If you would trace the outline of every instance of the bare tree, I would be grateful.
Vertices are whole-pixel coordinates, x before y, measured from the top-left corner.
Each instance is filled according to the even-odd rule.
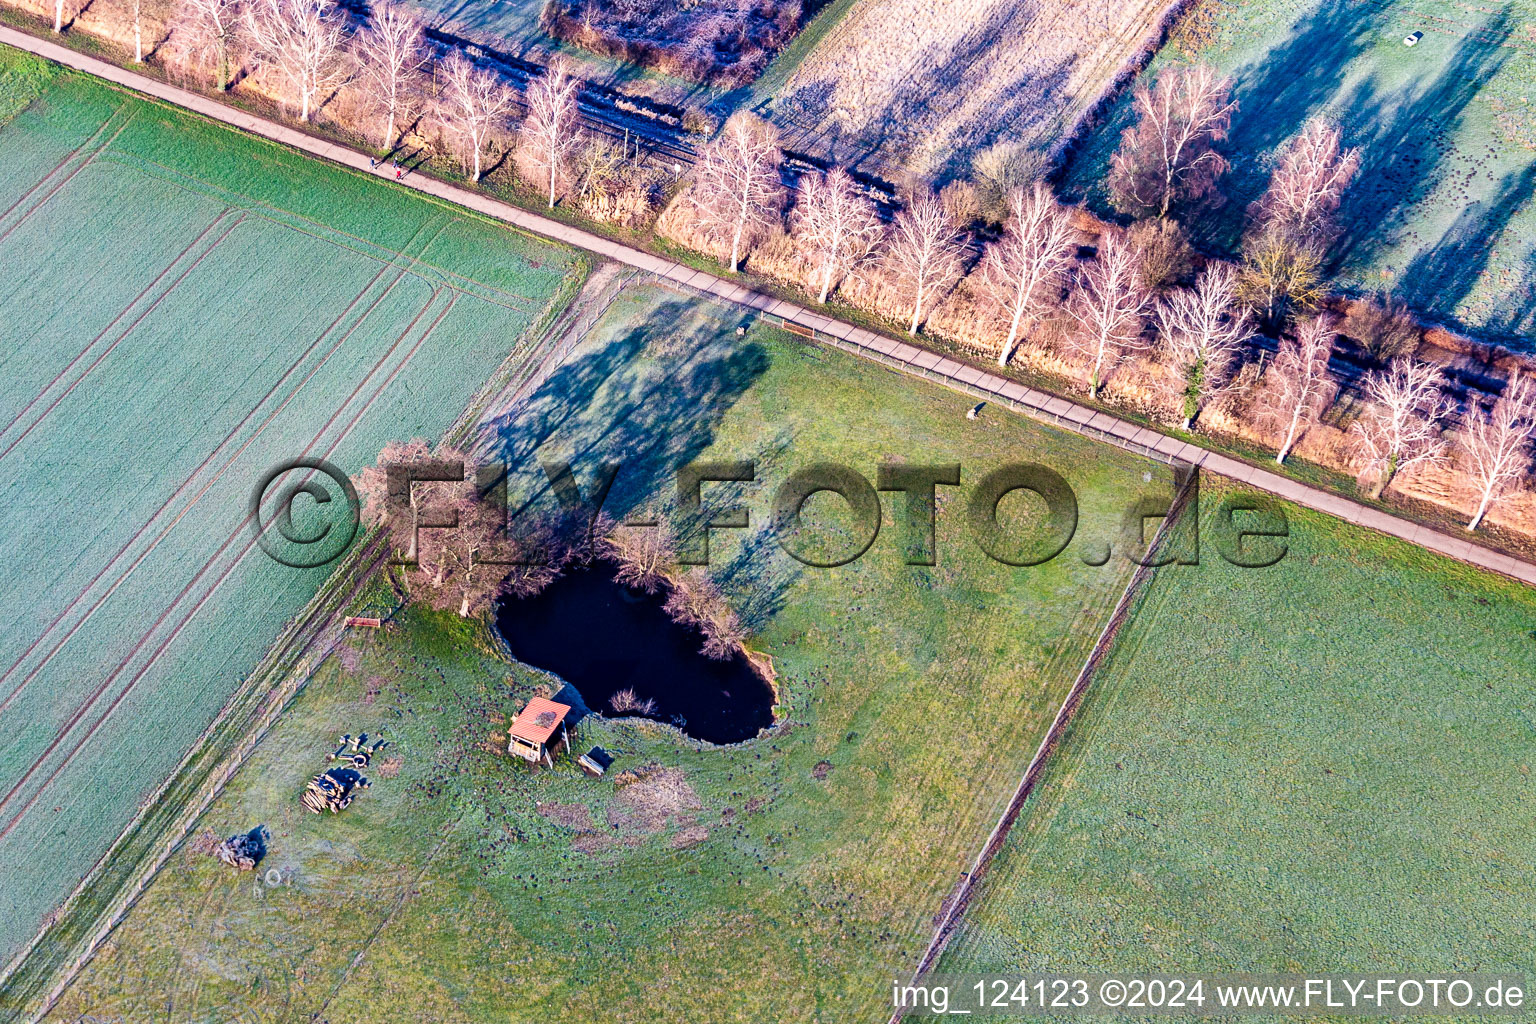
[[[479,67],[460,51],[456,51],[441,66],[443,88],[438,107],[438,118],[446,132],[458,140],[462,165],[473,181],[478,182],[482,175],[482,156],[491,138],[506,125],[516,98],[512,88],[494,72]]]
[[[1287,146],[1266,191],[1257,203],[1257,217],[1267,228],[1280,231],[1299,242],[1325,245],[1331,241],[1337,229],[1332,219],[1338,209],[1344,192],[1359,170],[1360,155],[1357,149],[1341,149],[1341,129],[1320,117],[1315,117],[1306,122],[1301,131]]]
[[[737,271],[745,251],[762,232],[778,222],[784,195],[779,169],[781,155],[775,130],[756,116],[741,111],[727,121],[719,137],[701,149],[695,168],[690,200],[706,232],[723,241],[730,238],[729,270]]]
[[[323,97],[322,93],[345,80],[347,70],[341,54],[346,28],[345,20],[333,0],[251,0],[244,10],[244,25],[252,46],[252,53],[259,64],[274,67],[299,99],[300,120],[309,121]]]
[[[1316,421],[1337,393],[1337,385],[1327,369],[1335,339],[1335,320],[1327,313],[1297,322],[1293,333],[1280,338],[1276,355],[1265,374],[1265,386],[1261,400],[1262,415],[1282,434],[1275,461],[1281,465],[1310,425]]]
[[[1069,337],[1069,343],[1088,364],[1091,394],[1096,396],[1108,371],[1128,352],[1144,347],[1141,337],[1144,325],[1144,316],[1152,300],[1142,281],[1134,250],[1113,235],[1106,235],[1095,259],[1084,265],[1078,276],[1078,287],[1067,309],[1080,328]]]
[[[565,61],[558,58],[551,62],[546,71],[529,85],[527,92],[527,113],[522,124],[521,145],[523,156],[547,186],[548,206],[554,208],[559,187],[570,178],[572,164],[584,136],[579,117],[578,98],[583,83],[573,75]]]
[[[1138,84],[1133,97],[1139,121],[1122,133],[1121,145],[1113,157],[1108,183],[1117,210],[1139,218],[1149,216],[1166,217],[1175,205],[1198,201],[1215,190],[1217,179],[1228,169],[1228,163],[1213,146],[1226,138],[1236,103],[1229,99],[1231,82],[1205,65],[1164,69],[1152,88]]]
[[[1536,429],[1536,380],[1517,371],[1508,381],[1502,393],[1486,413],[1474,402],[1459,434],[1458,443],[1463,464],[1478,489],[1478,504],[1465,530],[1475,531],[1491,505],[1516,481],[1526,476],[1530,468],[1532,439]]]
[[[366,521],[384,527],[393,551],[404,563],[402,577],[411,598],[466,617],[489,603],[502,589],[512,568],[501,553],[506,528],[506,510],[500,502],[483,497],[478,490],[476,461],[462,450],[442,445],[434,452],[425,441],[419,439],[404,443],[392,443],[383,449],[376,465],[363,469],[355,479]],[[409,495],[390,495],[391,467],[420,467],[424,464],[457,463],[463,467],[462,480],[417,480],[408,487]]]
[[[982,262],[981,285],[1008,322],[1008,332],[998,353],[998,365],[1007,365],[1021,334],[1058,301],[1063,273],[1072,263],[1076,246],[1070,218],[1045,184],[1037,181],[1031,189],[1015,189],[1007,199],[1009,212],[1001,239],[988,246]]]
[[[600,542],[600,553],[619,564],[613,578],[623,584],[652,595],[669,583],[671,573],[677,563],[675,541],[669,528],[664,523],[654,527],[613,529]]]
[[[1163,342],[1165,363],[1175,379],[1183,400],[1183,427],[1188,430],[1206,402],[1228,384],[1242,345],[1252,333],[1250,319],[1246,310],[1236,309],[1237,273],[1229,263],[1212,263],[1202,273],[1192,289],[1177,289],[1157,307],[1157,317]]]
[[[232,77],[232,56],[236,45],[239,22],[239,0],[181,0],[172,35],[177,47],[186,54],[188,64],[213,77],[218,91],[227,91]]]
[[[1398,357],[1384,370],[1373,371],[1365,378],[1364,391],[1372,406],[1353,424],[1356,447],[1362,462],[1361,479],[1369,488],[1368,494],[1375,499],[1401,473],[1441,459],[1446,447],[1441,434],[1440,422],[1449,410],[1450,401],[1442,392],[1443,375],[1439,369],[1431,364]]]
[[[675,580],[664,607],[674,621],[698,627],[704,636],[702,651],[707,658],[726,660],[745,650],[747,632],[736,613],[728,604],[719,588],[703,569],[696,569]]]
[[[942,200],[931,192],[925,192],[912,199],[895,220],[886,258],[899,280],[912,293],[912,316],[908,333],[915,337],[930,299],[959,278],[962,268],[963,239],[953,222]]]
[[[1263,321],[1272,325],[1282,324],[1296,309],[1313,310],[1324,298],[1321,255],[1318,245],[1299,241],[1278,230],[1263,230],[1245,239],[1239,291],[1244,301],[1262,316]]]
[[[799,180],[793,220],[793,234],[809,258],[811,279],[808,283],[819,289],[818,301],[824,304],[838,280],[870,255],[882,235],[881,223],[873,203],[860,193],[857,185],[845,171],[835,169],[829,173],[804,175]]]
[[[397,138],[397,125],[407,115],[407,99],[413,95],[412,87],[430,61],[431,55],[425,43],[422,22],[410,9],[393,3],[384,3],[373,6],[369,24],[357,35],[357,52],[361,69],[369,81],[374,99],[386,117],[380,141],[380,148],[387,150],[393,147]]]

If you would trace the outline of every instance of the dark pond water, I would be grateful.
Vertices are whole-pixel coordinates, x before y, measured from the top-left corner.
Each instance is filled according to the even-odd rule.
[[[533,598],[504,601],[497,610],[497,625],[517,660],[554,673],[576,688],[589,709],[611,716],[621,714],[609,706],[613,695],[630,689],[640,701],[654,701],[654,710],[626,712],[673,724],[692,737],[718,744],[745,741],[772,724],[772,690],[741,656],[718,662],[699,653],[703,638],[696,629],[676,624],[662,608],[664,595],[647,595],[614,582],[610,568],[600,565],[567,573]]]

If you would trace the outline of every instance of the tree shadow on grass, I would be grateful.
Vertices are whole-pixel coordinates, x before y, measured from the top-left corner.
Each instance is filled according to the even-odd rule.
[[[1490,201],[1475,201],[1463,207],[1452,225],[1433,246],[1419,251],[1401,277],[1399,295],[1413,305],[1441,310],[1437,319],[1461,330],[1469,327],[1450,313],[1472,293],[1480,277],[1489,270],[1495,247],[1513,220],[1536,193],[1536,163],[1504,175]],[[1504,289],[1492,318],[1476,328],[1481,334],[1528,349],[1535,316],[1529,267],[1514,287]]]
[[[770,365],[767,350],[755,342],[739,342],[723,322],[702,314],[690,303],[678,301],[664,303],[649,314],[647,324],[631,329],[591,354],[581,355],[559,367],[532,395],[489,425],[494,433],[491,454],[507,463],[511,491],[529,505],[553,500],[539,460],[569,460],[581,485],[594,477],[598,463],[617,462],[621,466],[602,511],[618,521],[671,502],[675,489],[675,471],[712,446],[720,420]]]
[[[1425,243],[1403,225],[1415,207],[1432,198],[1451,172],[1446,163],[1456,153],[1454,140],[1480,88],[1498,72],[1509,57],[1503,45],[1513,28],[1507,8],[1485,18],[1477,29],[1459,42],[1450,61],[1439,68],[1426,86],[1412,95],[1383,91],[1372,78],[1365,80],[1345,99],[1341,110],[1352,127],[1345,133],[1349,143],[1361,148],[1361,171],[1341,207],[1339,219],[1342,232],[1333,254],[1337,262],[1374,268],[1388,248],[1403,241]],[[1432,303],[1446,309],[1455,303],[1421,294],[1416,304]]]
[[[997,48],[1010,38],[1028,32],[1041,11],[1038,2],[1012,4],[1006,18],[979,23],[950,45],[933,45],[910,57],[910,73],[886,98],[863,109],[857,119],[842,123],[829,114],[839,92],[836,81],[820,80],[806,83],[777,104],[775,119],[785,131],[787,146],[825,156],[841,166],[891,178],[889,166],[910,163],[919,147],[945,155],[930,166],[909,168],[939,185],[970,174],[975,156],[994,145],[1029,132],[1031,122],[1047,121],[1060,102],[1052,98],[1065,87],[1076,59],[1065,57],[1046,70],[1023,68],[1008,81],[986,83],[994,100],[981,111],[966,115],[963,110],[974,99],[965,72],[995,63]]]
[[[1359,5],[1343,0],[1327,0],[1296,22],[1288,39],[1257,61],[1233,72],[1233,97],[1238,105],[1227,140],[1220,147],[1232,160],[1232,169],[1220,184],[1229,201],[1216,212],[1189,225],[1201,242],[1217,251],[1236,252],[1243,232],[1247,205],[1264,191],[1271,169],[1270,155],[1296,132],[1308,118],[1324,109],[1338,94],[1346,68],[1367,45],[1373,30],[1361,21]]]

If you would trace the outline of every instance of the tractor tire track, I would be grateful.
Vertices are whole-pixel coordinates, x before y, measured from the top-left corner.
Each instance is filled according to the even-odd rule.
[[[78,387],[115,349],[126,338],[216,249],[245,218],[245,213],[241,212],[223,233],[210,245],[108,346],[97,357],[69,386],[50,403],[34,421],[0,453],[1,462]],[[0,430],[0,436],[9,431],[48,392],[46,387],[4,430]],[[49,389],[88,354],[91,346],[87,346],[49,385]]]
[[[110,146],[133,119],[131,111],[127,118],[112,135],[75,168],[60,182],[0,233],[0,244],[15,230],[27,222],[36,212],[44,207],[83,170],[94,163],[99,156]],[[112,116],[124,109],[120,107]]]
[[[95,142],[107,129],[115,115],[124,108],[119,107],[105,119],[89,137],[71,150],[52,168],[46,173],[32,186],[0,212],[0,222],[5,219],[37,191],[47,185],[49,181],[84,150]]]
[[[69,364],[42,387],[38,393],[4,428],[0,428],[0,437],[9,432],[79,361],[84,358],[98,342],[110,332],[144,300],[223,220],[234,208],[226,206],[183,250],[176,255],[156,277],[152,280],[73,358]]]
[[[35,677],[158,546],[211,488],[366,321],[406,275],[406,268],[400,268],[400,272],[304,377],[211,478],[83,616],[53,647],[38,665],[0,701],[0,716]],[[48,625],[0,676],[0,684],[4,684],[33,653],[82,602],[101,580],[178,499],[328,336],[336,329],[374,287],[389,269],[388,265],[382,267],[368,283],[289,367],[261,399],[224,438],[141,528],[133,534],[69,604]],[[414,241],[428,225],[424,224],[410,242]]]
[[[257,544],[257,538],[252,537],[231,563],[153,652],[150,657],[96,719],[65,758],[49,774],[0,831],[0,841],[8,836],[59,776],[89,744],[90,739],[155,664],[159,658]],[[74,729],[182,601],[249,525],[252,517],[248,514],[236,529],[155,621],[130,652],[74,713],[27,771],[0,800],[0,809],[4,809]],[[377,399],[397,377],[456,304],[459,293],[449,289],[449,301],[408,352],[355,414],[345,429],[328,447],[322,457],[328,456],[345,440]],[[443,290],[439,288],[368,376],[364,378],[322,428],[316,439],[330,428],[378,369],[414,329]],[[306,455],[316,441],[305,449]]]

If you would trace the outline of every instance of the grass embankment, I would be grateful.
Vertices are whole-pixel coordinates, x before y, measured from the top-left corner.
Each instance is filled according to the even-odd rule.
[[[1536,676],[1536,594],[1511,582],[1290,506],[1290,554],[1272,569],[1237,569],[1207,553],[1201,566],[1162,569],[1099,676],[1063,747],[939,968],[945,972],[1357,972],[1434,976],[1448,970],[1529,971],[1536,816],[1528,799],[1536,732],[1530,680]],[[1207,529],[1223,493],[1206,488]]]
[[[0,394],[0,463],[46,471],[10,474],[0,491],[16,513],[3,535],[16,565],[0,613],[0,873],[30,884],[0,887],[0,961],[30,939],[181,759],[282,630],[324,583],[331,569],[297,570],[276,564],[256,548],[246,518],[251,489],[270,467],[307,453],[355,471],[392,438],[442,435],[494,374],[512,369],[585,273],[588,257],[159,104],[142,101],[82,75],[40,70],[33,58],[5,50],[0,81],[13,106],[34,95],[0,132],[0,231],[7,255],[0,273],[0,321],[8,325]]]
[[[621,516],[672,494],[674,467],[691,459],[756,459],[760,483],[748,489],[706,484],[706,501],[741,500],[753,510],[750,531],[715,531],[711,566],[778,670],[780,724],[758,739],[727,748],[707,748],[664,726],[588,720],[578,746],[599,742],[619,756],[607,778],[592,782],[569,765],[533,772],[481,747],[545,677],[506,661],[485,624],[411,611],[387,632],[357,635],[354,651],[328,661],[200,824],[222,836],[265,822],[282,884],[267,889],[187,852],[159,877],[58,1008],[59,1021],[86,1013],[181,1021],[245,1014],[271,1020],[360,1020],[384,1004],[396,1020],[848,1020],[880,1013],[889,973],[912,963],[927,941],[940,906],[990,828],[1129,573],[1119,558],[1095,569],[1082,561],[1118,536],[1124,511],[1139,494],[1168,494],[1166,469],[992,410],[969,422],[966,400],[756,325],[738,339],[736,311],[651,286],[627,286],[570,361],[490,430],[514,465],[512,494],[532,494],[538,458],[573,458],[583,487],[598,459],[624,460],[608,509]],[[1077,539],[1059,560],[1022,570],[989,561],[968,538],[962,495],[941,487],[937,567],[905,566],[899,495],[885,495],[886,525],[865,557],[843,568],[814,571],[788,559],[765,532],[773,490],[793,471],[834,459],[870,476],[882,458],[962,462],[967,487],[1003,461],[1032,460],[1056,467],[1075,485],[1083,509]],[[382,731],[403,763],[338,817],[305,815],[296,798],[341,732]],[[806,514],[831,543],[840,543],[839,499],[816,496]],[[644,781],[618,786],[619,773],[655,764]]]

